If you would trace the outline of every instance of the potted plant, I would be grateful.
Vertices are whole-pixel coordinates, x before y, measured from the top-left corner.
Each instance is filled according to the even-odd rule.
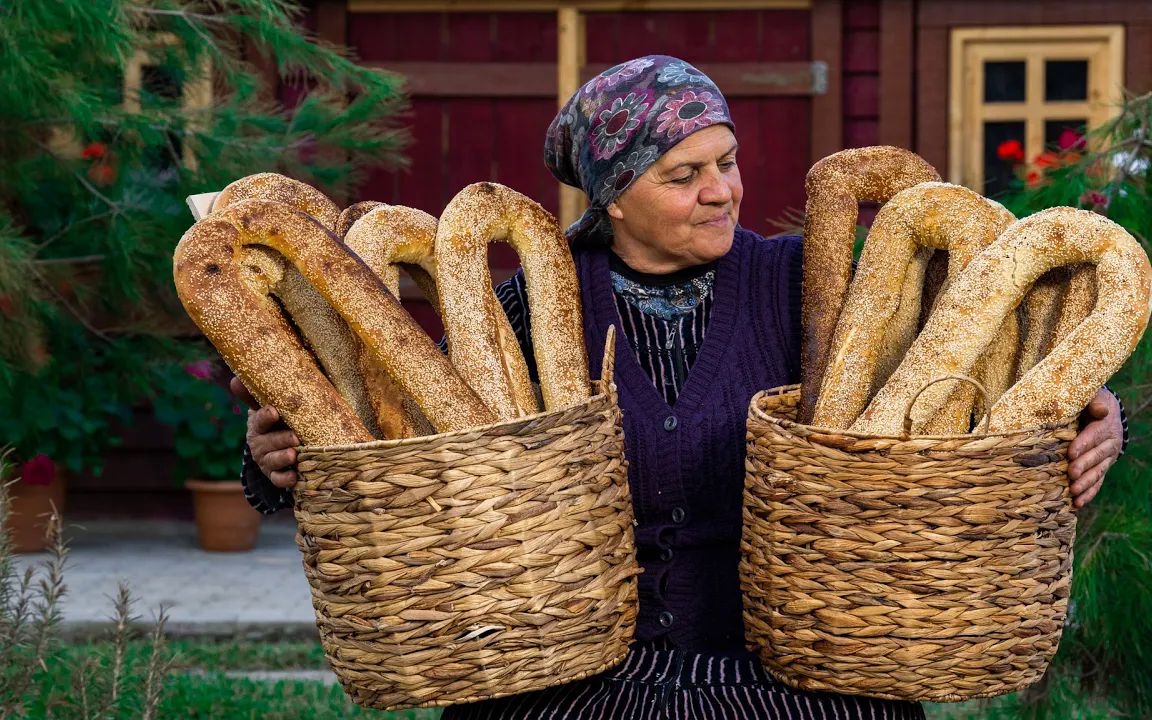
[[[38,454],[26,461],[4,466],[0,479],[6,486],[8,508],[0,515],[5,520],[0,532],[7,532],[10,551],[19,553],[39,552],[47,549],[50,543],[49,527],[53,516],[62,512],[64,503],[64,480],[55,462],[46,454]],[[7,453],[6,461],[12,461],[11,453]]]
[[[174,448],[179,459],[177,476],[191,490],[199,544],[204,550],[230,552],[251,550],[256,544],[261,516],[245,499],[239,477],[241,456],[246,426],[246,415],[233,400],[222,381],[220,364],[215,360],[202,357],[189,362],[161,364],[155,371],[157,392],[153,400],[153,413],[158,421],[173,428]]]

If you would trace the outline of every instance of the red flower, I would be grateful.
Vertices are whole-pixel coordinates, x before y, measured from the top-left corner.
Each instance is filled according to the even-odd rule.
[[[57,470],[54,461],[46,455],[38,454],[23,464],[21,470],[21,478],[22,482],[32,485],[48,486],[56,479]]]
[[[997,155],[1001,160],[1013,162],[1020,162],[1024,160],[1024,149],[1020,141],[1015,139],[1002,142],[997,149]]]
[[[184,367],[185,372],[200,380],[206,380],[212,377],[215,370],[214,363],[210,360],[204,359],[189,364]]]
[[[1058,145],[1061,150],[1078,149],[1082,149],[1085,144],[1085,140],[1082,135],[1071,129],[1064,129],[1058,140]]]
[[[90,180],[97,185],[102,186],[108,186],[114,184],[117,178],[117,171],[114,165],[106,161],[100,161],[89,167],[87,174]]]
[[[81,156],[81,158],[87,160],[104,158],[107,154],[107,148],[106,144],[99,142],[92,142],[83,149]]]
[[[1026,177],[1026,183],[1028,187],[1036,187],[1040,182],[1041,177],[1039,172],[1035,171],[1030,171]]]
[[[1061,161],[1058,155],[1051,151],[1045,151],[1035,158],[1034,164],[1038,167],[1056,167],[1060,165]]]

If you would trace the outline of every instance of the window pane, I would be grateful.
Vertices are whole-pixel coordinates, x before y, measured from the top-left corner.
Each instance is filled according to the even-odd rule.
[[[1021,121],[984,122],[984,181],[983,194],[989,197],[995,197],[1008,190],[1011,182],[1015,177],[1013,169],[1017,163],[1023,160],[1023,148],[1025,136],[1025,123]]]
[[[1045,101],[1065,101],[1086,100],[1088,96],[1088,60],[1050,60],[1045,62]]]
[[[142,98],[147,97],[163,100],[178,100],[182,94],[182,89],[180,80],[171,69],[165,67],[152,65],[146,65],[141,68],[142,102],[146,102]]]
[[[1024,102],[1026,82],[1025,62],[1021,61],[984,62],[984,102]]]
[[[1065,120],[1045,120],[1045,137],[1044,141],[1045,147],[1064,150],[1073,147],[1084,133],[1087,125],[1085,119],[1069,119]]]

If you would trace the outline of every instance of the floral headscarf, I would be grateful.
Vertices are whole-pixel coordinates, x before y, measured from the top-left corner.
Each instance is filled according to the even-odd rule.
[[[566,233],[573,242],[599,233],[610,238],[611,228],[604,210],[661,156],[693,132],[718,123],[734,128],[725,99],[718,88],[704,73],[684,61],[666,55],[649,55],[618,64],[594,77],[572,96],[548,127],[544,151],[546,166],[560,182],[583,189],[590,201],[590,207]]]

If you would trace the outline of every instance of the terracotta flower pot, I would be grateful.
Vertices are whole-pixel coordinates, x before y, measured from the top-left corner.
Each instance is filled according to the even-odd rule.
[[[39,552],[48,548],[48,540],[47,533],[51,516],[54,511],[60,515],[63,511],[66,484],[62,473],[57,473],[55,478],[48,485],[32,484],[18,480],[8,485],[8,490],[10,501],[10,512],[6,524],[12,550],[18,553]]]
[[[194,510],[200,547],[206,551],[221,552],[235,552],[251,550],[255,546],[259,530],[261,516],[244,498],[242,484],[238,481],[187,480],[186,485],[193,494]]]

